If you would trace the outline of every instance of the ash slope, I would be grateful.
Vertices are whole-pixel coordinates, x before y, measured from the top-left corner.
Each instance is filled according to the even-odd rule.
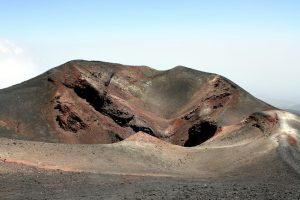
[[[95,143],[103,144],[119,142],[141,131],[170,143],[182,146],[196,146],[211,138],[221,127],[239,123],[241,121],[252,113],[272,109],[272,107],[255,98],[229,80],[219,75],[201,72],[180,66],[166,71],[159,71],[146,67],[129,66],[103,62],[71,61],[47,72],[33,79],[18,85],[0,91],[0,135],[6,137],[47,142],[72,143],[84,143],[88,144]]]

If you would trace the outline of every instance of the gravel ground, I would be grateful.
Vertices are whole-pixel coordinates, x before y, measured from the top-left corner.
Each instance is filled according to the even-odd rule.
[[[239,177],[214,180],[200,180],[160,177],[145,177],[129,176],[107,175],[87,173],[83,173],[65,172],[57,170],[42,170],[26,166],[11,164],[0,162],[0,199],[68,199],[72,200],[81,199],[300,199],[300,180],[297,176],[279,180],[274,179],[273,181],[267,180],[251,180],[251,178],[247,180],[239,180]]]

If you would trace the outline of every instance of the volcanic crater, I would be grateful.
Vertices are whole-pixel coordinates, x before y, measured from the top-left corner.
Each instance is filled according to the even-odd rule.
[[[288,197],[280,191],[289,190],[289,197],[298,198],[295,188],[300,185],[300,141],[300,117],[272,106],[256,98],[228,79],[216,74],[202,72],[181,66],[163,71],[156,70],[146,66],[132,66],[96,61],[74,60],[52,69],[32,79],[11,87],[0,90],[0,176],[1,182],[11,181],[0,189],[1,196],[12,190],[12,200],[19,195],[23,200],[26,193],[29,200],[33,197],[43,198],[42,193],[24,187],[24,179],[35,180],[28,186],[39,188],[39,181],[44,182],[43,186],[49,192],[68,188],[67,198],[76,199],[82,196],[82,191],[88,193],[87,198],[96,199],[109,197],[119,199],[128,193],[130,199],[140,196],[145,197],[143,193],[150,188],[160,198],[167,196],[174,200],[174,186],[179,187],[178,191],[183,191],[182,181],[197,181],[198,185],[205,181],[224,192],[218,194],[236,197],[235,193],[230,193],[232,188],[228,181],[246,185],[252,184],[255,190],[244,188],[238,197],[254,199],[248,194],[257,193],[261,197]],[[60,194],[47,194],[50,199],[66,199],[65,190]],[[132,187],[125,184],[120,186],[119,182],[122,177],[128,179],[133,178]],[[195,193],[195,198],[204,195],[201,188],[184,193]],[[89,196],[93,190],[99,192],[100,187],[101,195],[96,197]],[[261,183],[267,183],[267,190],[261,190]],[[215,193],[214,188],[206,197],[211,198]],[[74,182],[74,175],[79,179]],[[57,185],[57,180],[63,181]],[[42,176],[45,180],[37,179]],[[2,188],[7,189],[3,194]],[[157,184],[163,186],[158,189]],[[83,186],[82,181],[88,185]],[[217,186],[219,182],[222,187]],[[272,196],[267,191],[271,191]]]
[[[178,66],[170,70],[158,71],[148,67],[128,66],[117,64],[101,62],[92,62],[77,60],[66,63],[43,74],[29,82],[25,82],[22,91],[18,91],[18,86],[6,90],[6,92],[19,98],[22,92],[22,98],[30,100],[21,108],[26,117],[10,111],[1,113],[8,113],[13,116],[0,116],[3,121],[10,117],[24,125],[21,135],[8,133],[5,135],[14,138],[26,138],[32,140],[47,142],[94,144],[106,144],[122,141],[140,131],[172,144],[188,147],[200,145],[216,135],[222,127],[238,123],[253,112],[271,109],[271,106],[258,100],[229,80],[219,75],[196,71],[182,66]],[[38,108],[41,114],[34,113],[31,107]],[[38,98],[30,96],[30,92],[42,96]],[[29,115],[31,119],[30,123],[26,122]],[[36,85],[31,84],[38,81]],[[13,102],[19,100],[15,98]],[[9,129],[3,132],[9,132]]]

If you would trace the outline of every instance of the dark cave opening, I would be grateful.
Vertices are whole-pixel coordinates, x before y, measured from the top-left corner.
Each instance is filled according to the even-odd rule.
[[[104,94],[100,94],[94,87],[89,84],[85,82],[81,82],[80,84],[75,86],[74,89],[75,93],[80,97],[85,100],[97,111],[105,115],[110,117],[114,122],[123,127],[128,125],[128,124],[133,118],[134,117],[130,115],[115,108],[112,104],[111,100]]]
[[[205,121],[201,121],[201,122],[194,125],[188,130],[189,139],[185,142],[184,146],[187,147],[191,147],[199,145],[206,141],[212,137],[213,137],[216,132],[218,128],[217,124],[215,122]]]
[[[92,106],[98,111],[101,112],[103,106],[105,102],[109,100],[105,98],[104,95],[100,95],[98,91],[90,85],[85,83],[81,83],[80,85],[76,85],[74,88],[75,93],[80,97],[84,99]]]
[[[105,111],[103,113],[108,116],[116,123],[120,126],[123,127],[128,127],[129,122],[133,119],[133,116],[127,116],[126,113],[123,113],[119,115],[115,115],[114,113]],[[118,111],[120,112],[119,109]]]

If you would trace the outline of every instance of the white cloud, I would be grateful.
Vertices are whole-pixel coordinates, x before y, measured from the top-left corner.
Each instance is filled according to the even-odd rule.
[[[28,54],[20,47],[14,43],[8,40],[0,40],[0,88],[5,88],[16,84],[26,80],[32,78],[37,75],[38,75],[38,69]]]
[[[12,42],[8,40],[0,40],[0,54],[7,54],[14,55],[18,55],[23,53],[23,49],[18,46]]]

